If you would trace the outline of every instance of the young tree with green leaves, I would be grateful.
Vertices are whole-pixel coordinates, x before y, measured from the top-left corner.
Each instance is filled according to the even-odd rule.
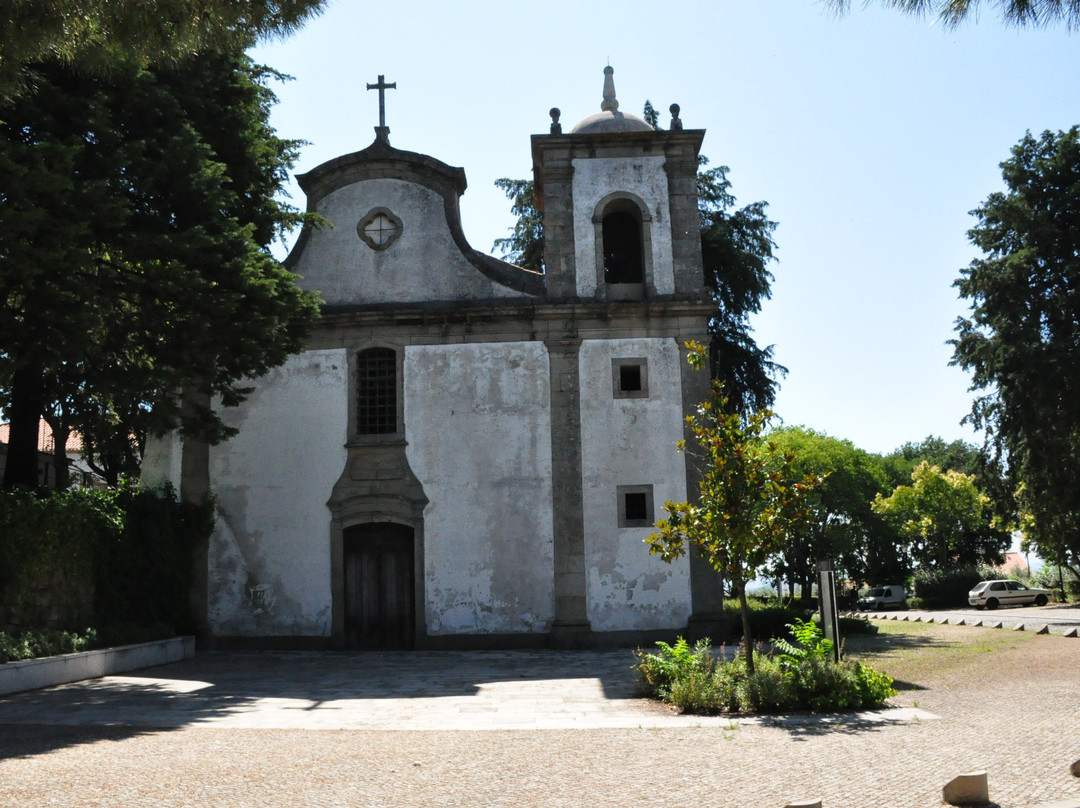
[[[987,433],[987,454],[1006,470],[1030,533],[1027,537],[1045,559],[1058,562],[1080,575],[1080,391],[1080,126],[1063,131],[1024,136],[1001,167],[1006,191],[993,193],[974,213],[979,222],[967,235],[985,256],[972,261],[955,284],[972,306],[971,317],[957,320],[953,362],[972,373],[972,389],[978,391],[969,420]]]
[[[73,73],[59,64],[41,65],[39,87],[5,112],[0,138],[0,398],[13,423],[4,486],[36,484],[38,418],[82,434],[90,460],[111,480],[136,469],[138,444],[147,433],[181,425],[189,433],[215,442],[228,434],[217,415],[208,409],[182,410],[179,391],[197,389],[230,405],[244,398],[243,379],[265,373],[299,348],[306,322],[318,315],[317,298],[301,291],[267,247],[276,236],[302,221],[304,215],[274,199],[296,154],[296,142],[277,139],[267,121],[274,98],[264,81],[270,74],[239,55],[209,53],[173,69],[124,71],[106,80]]]
[[[745,588],[748,581],[756,577],[769,559],[782,550],[788,540],[810,518],[809,495],[821,482],[815,475],[798,473],[793,453],[783,451],[776,443],[762,438],[773,413],[765,409],[746,415],[733,411],[724,393],[723,382],[713,380],[710,399],[699,404],[697,411],[686,419],[693,436],[691,448],[682,440],[678,448],[692,453],[701,463],[698,501],[664,504],[668,517],[657,522],[655,532],[647,538],[651,552],[669,563],[691,551],[697,552],[730,583],[740,602],[743,626],[743,642],[748,672],[753,673],[753,639]],[[690,364],[699,369],[707,362],[707,348],[694,342],[688,343]]]

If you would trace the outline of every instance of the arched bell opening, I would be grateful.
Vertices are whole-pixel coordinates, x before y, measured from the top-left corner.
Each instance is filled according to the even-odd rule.
[[[644,300],[651,285],[651,218],[643,202],[635,196],[624,193],[616,193],[608,196],[597,205],[593,220],[596,227],[598,283],[601,298],[609,300]]]

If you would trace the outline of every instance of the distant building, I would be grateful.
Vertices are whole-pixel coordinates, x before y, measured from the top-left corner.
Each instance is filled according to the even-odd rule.
[[[55,454],[55,440],[51,427],[42,418],[39,422],[38,437],[38,484],[45,488],[55,488],[57,484],[57,470]],[[69,470],[69,483],[71,487],[93,487],[101,480],[91,471],[82,460],[82,438],[76,433],[71,433],[66,443],[66,458]],[[6,467],[7,451],[10,438],[10,422],[0,423],[0,479]]]
[[[1028,571],[1029,567],[1027,561],[1022,553],[1012,551],[1003,553],[1003,562],[1000,568],[1007,574],[1016,574]]]

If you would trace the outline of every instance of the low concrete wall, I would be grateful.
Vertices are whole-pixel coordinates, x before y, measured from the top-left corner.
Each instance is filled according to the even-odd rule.
[[[0,695],[9,694],[170,663],[192,658],[195,652],[195,637],[187,636],[150,642],[0,664]]]

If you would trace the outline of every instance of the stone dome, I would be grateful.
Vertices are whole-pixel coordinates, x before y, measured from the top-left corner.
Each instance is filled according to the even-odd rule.
[[[654,128],[643,119],[635,115],[622,113],[618,110],[619,104],[616,98],[613,79],[613,67],[607,66],[604,70],[605,78],[601,111],[587,117],[573,127],[572,134],[601,134],[623,132],[645,132],[654,131]]]
[[[617,110],[611,111],[602,111],[589,116],[576,124],[572,130],[572,134],[589,134],[619,132],[633,132],[654,131],[653,127],[640,117],[630,114],[625,114]]]

